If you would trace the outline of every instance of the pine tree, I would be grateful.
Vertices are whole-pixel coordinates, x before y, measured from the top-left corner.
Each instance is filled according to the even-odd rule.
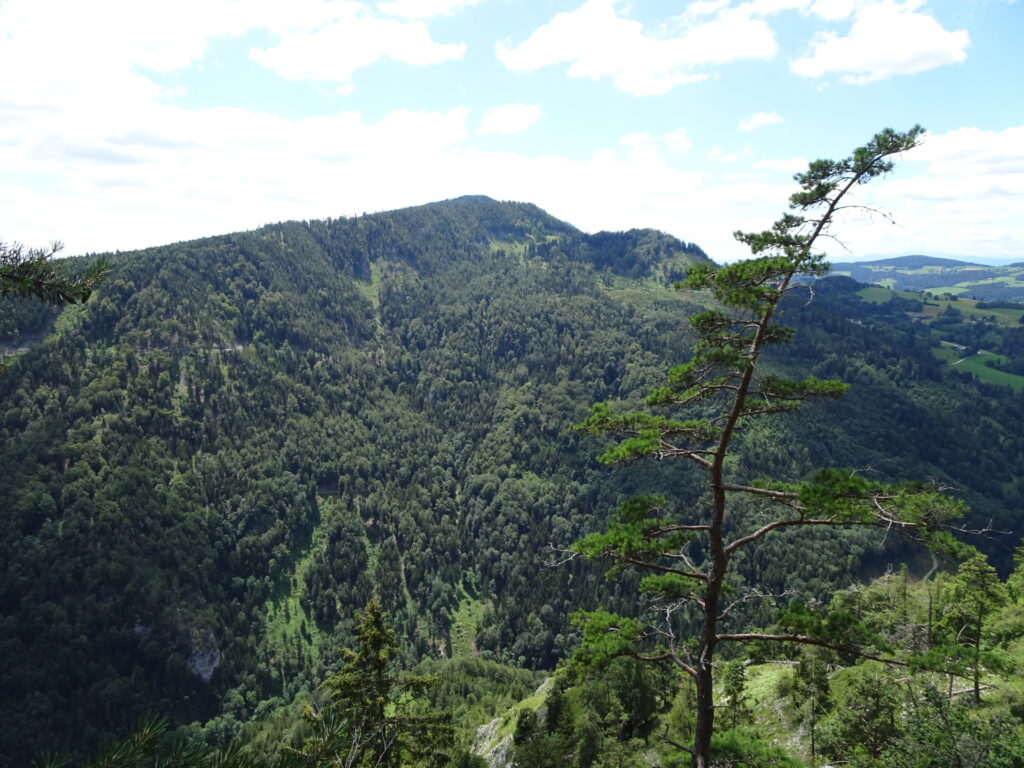
[[[96,286],[105,279],[110,270],[105,258],[96,259],[83,273],[69,274],[62,263],[54,262],[53,257],[64,247],[59,243],[53,243],[48,249],[28,248],[16,243],[9,245],[0,242],[0,298],[12,295],[29,296],[52,304],[74,304],[87,301]]]
[[[572,547],[575,554],[613,559],[616,569],[634,568],[646,573],[640,589],[653,599],[657,619],[647,624],[600,611],[582,616],[583,646],[578,657],[588,664],[624,655],[675,666],[691,677],[696,687],[696,722],[690,751],[694,768],[708,767],[715,718],[714,681],[718,644],[729,642],[780,641],[858,650],[834,636],[835,624],[798,611],[787,633],[724,632],[722,626],[737,604],[760,596],[752,592],[727,602],[732,557],[769,535],[793,527],[874,526],[931,542],[950,542],[942,526],[960,507],[933,488],[917,484],[885,485],[842,469],[822,469],[800,484],[743,479],[734,455],[735,441],[745,426],[758,419],[795,410],[808,400],[840,398],[847,385],[815,378],[787,379],[767,372],[761,357],[768,347],[790,340],[793,329],[777,325],[774,318],[782,300],[828,270],[822,254],[816,251],[853,189],[892,170],[892,157],[916,146],[923,130],[918,125],[904,134],[887,128],[842,161],[817,160],[795,178],[801,189],[790,197],[791,208],[768,231],[735,235],[750,247],[754,258],[725,266],[697,265],[691,269],[682,287],[710,291],[717,307],[689,319],[698,339],[692,360],[669,370],[665,384],[647,395],[647,406],[684,412],[683,419],[648,411],[620,414],[606,404],[597,404],[581,428],[595,434],[613,433],[623,439],[600,456],[603,462],[616,463],[648,458],[682,460],[697,466],[705,475],[705,512],[670,516],[664,499],[647,496],[625,502],[604,531],[587,536]],[[758,504],[766,517],[746,530],[726,515],[741,496]],[[695,637],[681,637],[677,611],[695,605],[699,626]]]

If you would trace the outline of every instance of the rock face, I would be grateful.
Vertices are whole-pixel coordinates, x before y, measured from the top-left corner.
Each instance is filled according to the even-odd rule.
[[[214,672],[221,662],[221,654],[218,648],[213,633],[207,630],[195,630],[191,639],[191,653],[188,660],[190,670],[207,684],[210,680]]]
[[[491,768],[515,768],[514,757],[514,729],[520,713],[524,710],[532,710],[537,712],[539,718],[543,718],[545,709],[543,703],[553,683],[554,677],[548,677],[538,688],[530,698],[509,709],[505,714],[478,728],[471,753],[483,757]]]
[[[473,749],[473,753],[482,756],[487,761],[490,768],[511,768],[513,753],[513,738],[510,734],[494,743],[495,736],[502,722],[502,718],[496,718],[487,724],[479,727]]]

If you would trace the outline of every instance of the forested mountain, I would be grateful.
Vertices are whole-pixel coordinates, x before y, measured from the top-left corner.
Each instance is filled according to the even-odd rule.
[[[270,713],[325,677],[351,636],[354,613],[375,595],[391,615],[410,659],[476,655],[523,667],[551,669],[573,641],[568,614],[601,603],[628,613],[635,584],[605,581],[600,570],[577,561],[547,570],[545,546],[565,546],[597,526],[621,497],[650,487],[678,489],[676,504],[698,501],[675,467],[610,474],[594,462],[598,442],[572,429],[596,400],[635,400],[659,382],[666,364],[686,358],[690,340],[686,319],[704,299],[668,288],[692,263],[707,260],[700,248],[651,230],[587,235],[531,206],[474,197],[359,218],[277,224],[259,230],[111,256],[112,274],[87,304],[58,311],[20,300],[0,303],[0,342],[10,352],[0,378],[0,752],[18,765],[42,747],[85,749],[155,709],[180,724],[204,720],[209,738],[232,734],[241,722]],[[928,477],[961,489],[975,520],[1016,532],[1024,506],[1024,408],[1013,391],[950,373],[933,354],[933,337],[897,303],[866,304],[851,280],[832,279],[786,306],[785,320],[799,331],[774,365],[852,383],[844,400],[745,434],[742,460],[776,478],[796,477],[815,465],[854,465],[886,478]],[[743,565],[748,581],[819,596],[918,552],[862,534],[800,533],[782,538]],[[1005,571],[1017,534],[982,543]]]

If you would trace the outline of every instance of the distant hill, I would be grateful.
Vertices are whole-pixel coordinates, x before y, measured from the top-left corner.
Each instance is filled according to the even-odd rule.
[[[902,269],[917,269],[934,266],[945,267],[984,266],[979,264],[955,259],[935,257],[917,254],[898,257],[893,257],[869,261],[845,263],[834,263],[835,268],[843,268],[854,265],[862,267],[894,267]]]
[[[904,257],[888,258],[865,262],[839,262],[832,265],[832,274],[848,276],[860,282],[881,285],[894,290],[921,291],[958,296],[986,301],[1019,302],[1024,301],[1024,262],[1002,266],[992,266],[957,260],[923,255],[909,255]]]

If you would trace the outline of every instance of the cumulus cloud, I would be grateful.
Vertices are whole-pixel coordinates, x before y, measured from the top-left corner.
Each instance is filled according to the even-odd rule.
[[[379,3],[377,7],[379,11],[386,14],[410,18],[428,18],[436,16],[450,15],[459,11],[466,7],[478,4],[481,0],[390,0],[392,1]]]
[[[1024,174],[1024,125],[999,131],[982,130],[975,127],[958,129],[942,134],[926,134],[920,147],[914,150],[914,159],[928,162],[931,173],[948,176],[969,177],[1012,176]]]
[[[979,255],[1024,254],[1024,129],[1024,125],[997,131],[966,128],[925,136],[922,145],[905,155],[891,178],[867,188],[860,196],[859,202],[885,209],[892,214],[897,226],[888,226],[876,216],[851,215],[843,227],[843,233],[858,244],[860,253],[930,252],[935,251]]]
[[[444,44],[435,42],[423,22],[379,18],[367,15],[359,6],[350,6],[346,16],[313,30],[291,30],[283,34],[278,44],[268,48],[252,48],[250,57],[287,80],[319,80],[337,83],[339,92],[348,93],[353,89],[351,79],[354,72],[385,57],[419,66],[461,59],[466,49],[464,44]]]
[[[678,130],[666,134],[665,139],[666,144],[670,151],[674,153],[681,154],[689,152],[693,146],[692,142],[683,130]]]
[[[645,31],[642,24],[619,13],[620,0],[589,0],[573,12],[559,13],[520,44],[497,43],[496,54],[506,67],[515,71],[531,71],[557,64],[569,64],[569,76],[597,80],[609,78],[618,90],[638,96],[666,93],[678,85],[704,80],[709,75],[692,69],[709,64],[721,64],[741,58],[769,58],[777,53],[777,45],[771,29],[764,21],[729,9],[719,3],[705,4],[711,19],[697,18],[673,35],[654,35]]]
[[[924,0],[907,0],[901,3],[893,0],[882,0],[874,3],[858,5],[854,11],[855,19],[847,36],[843,37],[831,32],[822,33],[813,40],[808,54],[791,62],[791,71],[806,77],[821,77],[828,74],[838,74],[845,83],[862,84],[902,75],[919,73],[941,66],[963,62],[971,39],[966,30],[947,31],[932,16],[918,11]]]
[[[752,131],[760,127],[767,125],[778,124],[784,122],[784,118],[775,112],[756,112],[739,123],[739,129],[746,132]]]
[[[136,247],[254,227],[272,221],[355,214],[478,192],[502,199],[528,200],[587,230],[654,226],[700,244],[719,260],[744,255],[729,232],[763,229],[784,210],[793,184],[766,174],[703,175],[708,148],[683,130],[609,138],[597,153],[575,158],[473,149],[470,138],[479,127],[465,106],[392,111],[371,119],[353,110],[300,120],[240,108],[186,109],[152,74],[202,64],[211,40],[260,28],[284,44],[331,34],[345,20],[353,20],[368,40],[341,54],[330,73],[308,59],[296,76],[323,77],[345,87],[359,63],[394,53],[366,21],[410,25],[402,35],[427,28],[396,13],[385,20],[360,3],[319,0],[182,0],[163,11],[129,0],[58,3],[54,0],[0,1],[0,67],[19,76],[0,79],[0,205],[10,228],[0,235],[36,244],[57,238],[67,241],[70,253]],[[912,154],[888,182],[858,192],[858,201],[890,207],[903,228],[851,223],[848,240],[875,250],[919,252],[942,242],[941,250],[983,254],[987,248],[1024,253],[1023,127],[994,132],[971,129],[932,136]],[[576,45],[568,28],[555,37],[577,47],[563,60],[530,37],[506,53],[524,69],[552,60],[635,93],[706,73],[695,68],[741,56],[727,39],[718,52],[677,46],[698,30],[749,29],[763,56],[775,49],[769,29],[738,22],[791,7],[787,0],[753,0],[745,5],[707,0],[687,18],[673,21],[657,34],[625,16],[625,7],[608,0],[583,6],[597,20]],[[753,161],[746,153],[718,169],[791,171],[789,159]],[[400,61],[421,62],[456,54],[421,35],[406,46],[423,50]],[[513,126],[513,110],[493,125]],[[262,46],[270,64],[276,44]],[[530,116],[531,105],[523,106],[519,126]],[[609,62],[601,43],[616,51]]]
[[[852,15],[857,7],[865,4],[866,0],[816,0],[810,4],[809,10],[813,13],[828,20],[835,21],[846,19]]]
[[[488,109],[483,116],[477,133],[482,135],[487,134],[507,134],[518,133],[528,129],[540,118],[542,109],[537,105],[515,103]]]
[[[757,169],[790,173],[795,173],[807,170],[808,164],[807,160],[800,158],[780,158],[776,159],[765,159],[759,160],[754,163],[754,168]]]

